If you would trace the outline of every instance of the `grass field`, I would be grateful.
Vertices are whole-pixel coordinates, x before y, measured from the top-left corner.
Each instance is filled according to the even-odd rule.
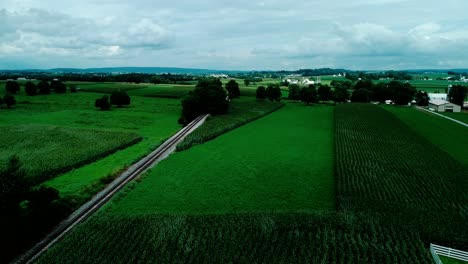
[[[16,126],[4,126],[0,127],[0,147],[2,151],[0,154],[0,166],[7,164],[9,157],[13,155],[17,155],[21,161],[28,177],[34,182],[39,183],[60,173],[66,172],[72,169],[94,161],[102,157],[129,146],[136,143],[141,139],[137,134],[131,133],[110,132],[104,130],[68,128],[54,126],[34,125],[20,125]]]
[[[440,114],[442,114],[449,117],[465,123],[466,124],[468,124],[468,112],[453,113],[449,112],[444,112]]]
[[[198,214],[244,212],[286,212],[309,211],[319,209],[325,210],[334,208],[333,149],[332,115],[333,107],[324,106],[308,107],[301,104],[288,106],[252,123],[248,124],[221,136],[214,140],[171,156],[152,170],[147,177],[122,199],[116,203],[113,212],[122,214],[173,213],[177,214],[190,213]]]
[[[429,113],[412,108],[400,107],[385,107],[385,109],[391,112],[410,127],[412,129],[443,150],[459,161],[468,166],[468,140],[467,134],[468,132],[468,128],[462,126],[454,122]],[[453,115],[457,115],[462,113],[453,113]]]
[[[273,102],[269,102],[265,100],[256,100],[255,98],[247,97],[242,97],[233,100],[230,104],[229,110],[227,115],[209,117],[204,124],[184,139],[177,147],[178,151],[190,148],[193,144],[200,144],[216,137],[238,127],[261,117],[272,112],[284,105],[283,103]]]
[[[467,262],[460,260],[455,259],[446,257],[444,256],[439,256],[443,264],[467,264],[468,262]]]
[[[182,98],[195,88],[195,85],[178,85],[166,84],[162,84],[154,85],[152,84],[147,86],[149,87],[130,91],[127,93],[131,96],[141,96],[152,97],[173,98]]]

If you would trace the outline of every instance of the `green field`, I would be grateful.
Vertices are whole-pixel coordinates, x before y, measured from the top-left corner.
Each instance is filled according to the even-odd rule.
[[[302,105],[289,105],[265,117],[219,137],[217,139],[171,156],[152,170],[146,178],[114,206],[113,212],[125,214],[168,213],[182,214],[187,213],[199,214],[245,212],[290,212],[334,209],[333,146],[333,108],[325,106],[309,107]]]
[[[361,263],[375,263],[426,264],[431,262],[430,254],[416,234],[410,232],[402,232],[396,229],[383,226],[377,221],[363,217],[338,214],[269,214],[178,216],[156,215],[127,216],[123,215],[115,216],[100,214],[74,229],[65,239],[50,249],[39,259],[38,263],[188,263],[334,263],[338,264]]]
[[[439,256],[443,264],[467,264],[468,262],[467,262],[460,260],[455,259],[446,257],[444,256]]]
[[[0,129],[0,147],[2,151],[0,154],[0,162],[1,166],[7,163],[10,156],[17,155],[21,161],[28,177],[37,183],[41,182],[56,175],[81,166],[136,143],[141,139],[138,135],[131,133],[110,132],[104,130],[68,128],[54,126],[34,125],[25,125],[14,126],[1,126]]]
[[[133,90],[127,93],[131,96],[142,96],[151,97],[174,98],[181,98],[188,94],[188,93],[194,89],[195,85],[180,85],[164,84],[152,85],[152,84],[145,88]]]
[[[468,112],[453,113],[449,112],[442,112],[441,114],[446,116],[457,120],[466,123],[464,124],[468,124]]]
[[[466,136],[468,132],[468,128],[462,126],[452,121],[440,117],[433,114],[418,110],[414,108],[398,107],[385,107],[385,109],[391,112],[410,127],[412,129],[440,148],[462,163],[468,166],[468,151],[466,151],[468,147],[468,137]],[[452,113],[458,115],[463,113]]]
[[[388,221],[388,224],[419,231],[425,242],[457,243],[462,244],[468,242],[468,228],[465,223],[468,219],[468,179],[466,175],[467,167],[432,143],[418,132],[408,126],[385,108],[370,104],[344,104],[338,105],[335,112],[336,132],[336,154],[337,200],[339,208],[346,210],[360,211],[379,215]],[[413,124],[419,121],[413,120]]]
[[[120,171],[131,164],[143,155],[149,152],[181,127],[177,123],[180,111],[180,100],[157,98],[149,98],[133,96],[130,107],[114,108],[110,111],[98,111],[94,106],[94,100],[103,94],[85,92],[31,96],[24,96],[23,92],[15,97],[18,103],[12,110],[1,109],[0,126],[6,129],[10,129],[27,125],[51,127],[59,127],[63,131],[77,131],[81,129],[96,131],[96,138],[85,134],[92,141],[88,145],[93,152],[105,152],[99,142],[95,142],[100,136],[114,132],[118,135],[137,135],[143,138],[141,142],[90,164],[75,169],[46,182],[47,185],[58,189],[62,196],[85,196],[79,198],[85,200],[91,196],[104,185],[100,180],[114,176]],[[47,156],[52,155],[56,156],[61,152],[65,153],[70,150],[68,144],[74,143],[67,140],[53,145],[55,152],[43,154]],[[45,130],[41,135],[47,138],[47,143],[54,139],[48,138]],[[31,137],[31,145],[39,138]],[[22,152],[32,150],[28,148]],[[82,149],[87,149],[85,144]],[[8,151],[8,155],[14,153]],[[96,146],[100,147],[93,150]]]
[[[204,124],[185,138],[177,147],[178,151],[190,148],[193,144],[201,144],[229,131],[261,117],[272,112],[285,104],[277,102],[269,102],[265,100],[259,100],[249,97],[242,97],[233,100],[230,105],[227,115],[209,117]]]
[[[116,91],[126,91],[128,92],[133,90],[142,89],[148,87],[148,84],[123,83],[105,82],[65,82],[66,86],[75,85],[78,91],[83,92],[107,93],[109,93]]]

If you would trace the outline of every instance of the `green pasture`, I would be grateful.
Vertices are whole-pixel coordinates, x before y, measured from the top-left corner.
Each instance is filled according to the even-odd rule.
[[[300,104],[292,104],[256,121],[241,127],[204,144],[172,155],[157,166],[138,184],[121,199],[113,203],[112,214],[138,215],[147,213],[196,214],[256,212],[295,212],[317,210],[328,210],[334,208],[333,149],[333,107],[325,106],[307,106]]]
[[[422,111],[415,108],[388,106],[384,108],[392,113],[405,123],[409,127],[438,147],[468,167],[468,137],[466,136],[468,133],[468,128],[461,126],[461,125],[433,114]],[[466,114],[464,113],[453,113],[453,115],[448,115],[451,117]]]

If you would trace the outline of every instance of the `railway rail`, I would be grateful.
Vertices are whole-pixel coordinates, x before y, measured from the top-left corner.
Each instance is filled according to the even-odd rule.
[[[201,115],[191,122],[162,144],[155,150],[145,157],[133,165],[111,183],[103,190],[97,194],[89,201],[83,205],[67,218],[60,223],[55,229],[23,255],[12,262],[15,263],[31,263],[38,259],[42,253],[43,253],[61,239],[78,224],[84,221],[111,199],[116,193],[122,189],[129,183],[154,165],[154,163],[163,159],[175,150],[177,144],[185,138],[190,133],[204,122],[208,115]]]

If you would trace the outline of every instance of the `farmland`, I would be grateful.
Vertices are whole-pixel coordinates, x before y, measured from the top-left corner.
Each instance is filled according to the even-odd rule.
[[[38,263],[154,263],[321,263],[335,263],[339,264],[356,263],[403,263],[414,264],[431,263],[430,255],[414,232],[405,232],[380,225],[378,221],[360,217],[337,214],[275,214],[207,215],[199,216],[175,215],[171,216],[154,214],[128,217],[124,215],[114,216],[101,214],[81,225],[60,243],[45,253]]]
[[[153,169],[149,175],[120,201],[115,206],[114,211],[128,214],[139,214],[151,212],[164,213],[191,213],[202,214],[215,213],[266,212],[325,210],[334,209],[333,151],[332,116],[333,108],[325,106],[313,108],[302,105],[291,105],[265,117],[206,143],[173,155]],[[318,119],[314,122],[305,122],[310,118]],[[297,119],[289,119],[292,114]],[[291,177],[283,177],[286,173]]]
[[[464,124],[468,124],[468,112],[455,113],[445,112],[444,112],[440,114],[442,114],[446,116],[457,120],[466,123]]]
[[[391,112],[410,127],[411,129],[415,131],[435,145],[468,167],[468,153],[466,150],[468,147],[468,138],[465,136],[467,132],[467,128],[451,121],[429,113],[412,108],[396,107],[386,107],[385,109]],[[457,114],[463,115],[460,113],[452,113]],[[445,129],[439,129],[443,127]]]
[[[389,112],[378,106],[367,104],[338,105],[335,113],[336,131],[336,158],[337,196],[339,209],[347,210],[362,211],[381,214],[390,221],[402,226],[409,226],[420,231],[424,239],[433,240],[466,242],[468,232],[461,232],[459,228],[468,218],[468,195],[465,191],[468,187],[468,180],[466,176],[466,167],[454,158],[443,151],[406,125]]]
[[[90,92],[72,94],[59,94],[28,96],[21,94],[16,96],[18,103],[13,110],[4,110],[0,118],[0,125],[3,131],[29,126],[27,130],[23,129],[23,134],[13,133],[6,143],[7,138],[2,138],[2,144],[9,144],[16,141],[16,136],[22,136],[29,141],[8,146],[11,150],[2,154],[2,159],[14,152],[31,153],[32,149],[28,148],[23,148],[26,143],[30,146],[37,144],[47,145],[47,148],[37,148],[33,153],[38,155],[30,155],[28,159],[41,161],[54,160],[54,165],[48,167],[57,169],[62,168],[67,164],[66,157],[75,164],[84,165],[86,160],[96,162],[77,168],[73,166],[67,168],[76,168],[68,172],[61,170],[55,172],[66,172],[48,181],[46,185],[56,188],[65,196],[79,196],[93,186],[98,189],[102,187],[99,180],[115,174],[158,145],[180,127],[177,123],[180,104],[177,100],[158,98],[133,97],[130,107],[123,108],[116,108],[111,111],[97,111],[94,107],[94,100],[102,95]],[[119,146],[128,146],[125,142],[132,142],[136,138],[142,138],[142,141],[128,148],[116,152],[106,157],[99,154],[100,160],[85,158],[89,155],[96,157],[97,153],[110,154],[108,150],[113,149],[117,150]],[[81,159],[67,150],[74,144],[78,144],[81,139],[83,144],[81,151],[85,154]],[[42,174],[31,170],[44,163],[26,163],[33,174]],[[55,139],[49,136],[54,130],[57,135]],[[51,178],[58,175],[54,173],[46,178]],[[82,199],[90,196],[92,192],[85,195]],[[102,142],[96,142],[97,138],[102,138]],[[48,144],[53,140],[56,144]],[[42,151],[48,151],[45,156]]]
[[[72,128],[66,128],[54,126],[32,125],[20,125],[12,126],[0,127],[0,132],[2,136],[0,140],[0,147],[2,151],[0,154],[0,164],[6,164],[10,156],[15,155],[24,163],[27,176],[37,183],[44,181],[51,176],[77,168],[133,144],[137,143],[141,138],[133,133],[125,133],[113,132],[102,130],[91,130]]]
[[[178,151],[190,148],[194,144],[200,144],[216,137],[244,124],[252,121],[272,112],[284,105],[284,103],[261,101],[250,98],[242,97],[231,102],[228,114],[224,116],[215,116],[208,118],[206,122],[194,132],[189,135],[176,147]]]

